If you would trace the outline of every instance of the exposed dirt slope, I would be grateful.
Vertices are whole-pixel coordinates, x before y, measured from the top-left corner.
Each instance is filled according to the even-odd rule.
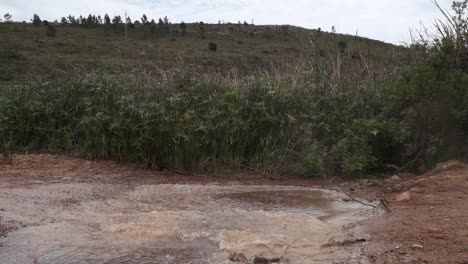
[[[180,174],[167,171],[154,171],[138,165],[121,163],[103,160],[95,161],[72,157],[46,154],[38,155],[16,155],[11,157],[12,162],[5,164],[0,157],[0,186],[9,185],[34,180],[49,180],[54,179],[58,182],[66,182],[72,179],[76,181],[92,182],[101,181],[130,184],[131,186],[137,178],[139,183],[147,182],[149,184],[188,184],[192,183],[201,184],[213,183],[226,184],[289,185],[298,186],[322,186],[328,182],[322,180],[280,179],[282,180],[270,178],[253,173],[244,172],[234,173],[212,177],[204,175],[194,175]]]
[[[371,220],[365,227],[371,235],[371,239],[365,253],[376,263],[452,263],[463,264],[468,263],[468,166],[458,161],[450,161],[439,165],[434,170],[420,176],[408,175],[396,175],[386,180],[365,180],[348,188],[356,195],[366,196],[370,199],[382,199],[387,206],[389,213]]]

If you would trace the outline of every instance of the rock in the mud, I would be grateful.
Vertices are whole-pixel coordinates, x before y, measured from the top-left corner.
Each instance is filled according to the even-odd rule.
[[[438,228],[429,228],[428,231],[429,234],[440,234],[442,233],[442,229]]]
[[[402,179],[397,175],[393,175],[390,179],[393,181],[401,181]]]
[[[267,264],[274,263],[278,263],[282,260],[279,258],[268,258],[260,256],[255,256],[253,262],[255,264]]]
[[[400,203],[407,202],[411,200],[411,194],[408,192],[404,192],[402,193],[395,198],[395,202]]]
[[[420,187],[414,187],[409,190],[413,193],[424,193],[424,189]]]
[[[388,189],[391,190],[393,192],[400,192],[406,189],[407,187],[405,183],[401,182],[390,188]]]
[[[234,262],[247,263],[248,261],[247,257],[244,254],[240,253],[231,253],[229,256],[229,260]]]
[[[424,249],[424,246],[423,246],[419,244],[414,244],[410,247],[414,250],[420,250]]]

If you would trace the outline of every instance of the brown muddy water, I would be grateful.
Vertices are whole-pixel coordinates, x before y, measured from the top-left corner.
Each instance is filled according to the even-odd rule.
[[[1,221],[16,228],[5,237],[0,238],[0,263],[211,263],[235,263],[228,260],[231,253],[242,253],[251,264],[255,256],[263,256],[269,258],[280,258],[282,263],[362,263],[359,250],[331,248],[324,245],[344,241],[347,237],[346,228],[375,214],[373,208],[347,200],[346,196],[334,191],[302,187],[281,186],[203,185],[190,184],[186,185],[172,184],[138,185],[113,184],[100,182],[72,183],[38,181],[19,186],[0,184],[0,209]]]

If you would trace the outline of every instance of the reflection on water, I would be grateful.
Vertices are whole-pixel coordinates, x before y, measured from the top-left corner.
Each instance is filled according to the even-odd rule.
[[[28,226],[12,233],[3,240],[3,245],[0,249],[0,258],[6,263],[99,263],[230,263],[228,256],[232,253],[242,253],[248,260],[260,255],[270,258],[281,257],[283,263],[326,263],[338,257],[322,248],[324,244],[344,239],[341,226],[367,218],[372,212],[369,208],[357,203],[343,202],[340,194],[330,191],[297,187],[258,186],[176,185],[145,185],[130,189],[118,195],[113,194],[107,199],[89,199],[70,207],[51,206],[49,194],[57,187],[78,194],[84,190],[92,193],[94,188],[80,188],[79,183],[56,187],[51,185],[40,191],[36,190],[38,205],[34,208],[22,206],[12,190],[8,196],[2,197],[5,203],[18,203],[16,209],[12,208],[10,218],[19,218],[29,213],[22,210],[48,210],[46,214],[57,221]],[[95,190],[103,194],[112,193],[113,186],[102,186]]]

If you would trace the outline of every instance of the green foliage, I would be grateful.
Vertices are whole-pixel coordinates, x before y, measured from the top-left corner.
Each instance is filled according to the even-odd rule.
[[[120,15],[116,16],[115,15],[113,19],[112,20],[112,24],[117,25],[118,25],[123,23],[122,19]]]
[[[22,70],[13,74],[14,82],[28,82],[39,79],[55,78],[63,74],[73,74],[73,68],[81,68],[109,73],[133,71],[135,68],[150,71],[191,68],[197,68],[199,72],[226,74],[235,68],[239,75],[243,76],[278,68],[286,68],[291,64],[299,64],[306,59],[319,56],[318,50],[323,50],[323,58],[334,59],[337,42],[343,40],[362,57],[362,65],[376,73],[392,71],[402,66],[401,61],[409,51],[405,48],[346,35],[334,36],[326,32],[319,40],[315,38],[309,30],[291,27],[291,33],[286,40],[278,27],[253,26],[237,31],[229,32],[229,25],[203,24],[205,32],[201,35],[199,24],[186,24],[187,31],[183,38],[178,38],[176,43],[169,40],[179,37],[177,30],[182,33],[179,25],[173,24],[171,32],[165,33],[163,20],[161,26],[150,22],[145,26],[128,27],[128,45],[124,45],[123,24],[112,26],[110,17],[107,24],[101,24],[98,16],[95,21],[91,15],[92,23],[97,20],[98,24],[89,24],[89,15],[79,18],[69,16],[66,24],[53,24],[57,31],[57,36],[53,39],[46,36],[45,28],[16,23],[10,24],[0,23],[0,39],[4,39],[21,52],[29,55],[30,61],[26,64],[9,65],[13,71]],[[216,43],[220,47],[219,52],[209,52],[208,42]],[[362,67],[355,64],[341,66],[346,70]],[[312,35],[313,43],[306,41]],[[248,36],[252,31],[254,38]],[[239,40],[245,45],[238,45]],[[341,57],[336,66],[342,62]],[[199,38],[204,35],[206,40]]]
[[[393,104],[389,115],[398,121],[400,128],[398,137],[401,145],[401,160],[410,160],[410,168],[417,170],[424,170],[438,162],[450,159],[461,159],[468,157],[468,135],[466,127],[468,116],[468,69],[466,65],[467,52],[466,46],[468,23],[465,17],[468,1],[455,1],[453,5],[454,15],[449,15],[442,11],[448,20],[445,25],[439,21],[436,25],[439,35],[430,41],[431,36],[427,39],[422,39],[416,47],[425,47],[428,56],[423,60],[407,68],[395,88],[391,93],[393,97]]]
[[[468,143],[466,134],[463,130],[463,123],[466,118],[467,108],[466,99],[468,95],[468,74],[456,68],[456,55],[453,51],[453,46],[449,43],[444,45],[442,50],[433,50],[425,61],[410,67],[404,74],[401,80],[395,89],[394,113],[398,113],[399,122],[401,127],[400,138],[405,146],[405,152],[401,154],[406,158],[421,156],[419,164],[413,164],[424,169],[439,161],[463,157],[463,146]]]
[[[50,25],[48,25],[47,28],[46,35],[49,37],[56,37],[56,31],[55,27],[54,27]]]
[[[101,18],[90,15],[76,19],[70,15],[58,28],[63,33],[54,38],[44,38],[43,29],[25,25],[17,32],[8,29],[16,25],[0,24],[0,34],[8,33],[8,47],[0,50],[0,58],[6,67],[0,67],[0,79],[9,81],[26,80],[31,84],[18,85],[7,82],[0,87],[0,145],[7,151],[39,151],[77,153],[90,158],[112,158],[141,163],[154,168],[213,171],[220,172],[231,166],[245,167],[272,173],[308,176],[327,175],[356,175],[377,171],[416,170],[430,166],[441,160],[464,157],[468,152],[468,82],[466,62],[466,35],[442,26],[442,38],[413,45],[413,50],[355,37],[301,29],[295,27],[211,25],[202,23],[190,24],[181,23],[178,27],[186,37],[173,41],[178,34],[176,25],[173,31],[167,18],[149,22],[146,16],[142,16],[142,26],[128,29],[130,45],[123,45],[121,26],[110,27],[111,21],[107,14],[104,18],[105,36],[99,28]],[[113,22],[121,25],[121,17],[116,17]],[[416,61],[401,74],[402,68]],[[208,52],[217,49],[217,44],[223,48],[217,52]],[[21,53],[31,55],[22,59]],[[26,39],[22,34],[34,36]]]
[[[358,138],[344,138],[340,140],[333,151],[336,156],[340,161],[342,170],[346,175],[355,172],[363,172],[368,170],[372,166],[376,159],[372,155],[372,149],[364,139]]]
[[[41,25],[42,21],[38,15],[36,14],[34,14],[32,21],[33,25],[37,26]]]
[[[312,72],[287,77],[277,80],[261,77],[244,79],[238,88],[229,83],[202,80],[201,76],[189,74],[151,87],[147,83],[154,83],[154,79],[147,76],[126,76],[122,79],[104,74],[91,75],[52,82],[43,82],[30,86],[9,86],[1,90],[0,134],[4,144],[17,151],[43,150],[54,151],[78,152],[91,158],[97,157],[112,158],[144,163],[155,168],[202,170],[212,168],[216,164],[247,164],[271,172],[284,172],[294,167],[302,167],[303,175],[316,175],[326,171],[341,171],[341,167],[348,173],[362,172],[371,167],[372,148],[366,141],[372,132],[364,133],[345,129],[352,119],[370,115],[356,108],[356,99],[367,93],[365,89],[357,89],[351,93],[344,86],[331,98],[328,91],[330,83],[324,83],[325,87],[318,86],[318,80]],[[292,77],[298,82],[290,87]],[[326,114],[318,109],[329,109]]]
[[[104,19],[104,24],[106,25],[110,25],[111,24],[111,20],[108,14],[105,14]]]
[[[338,47],[341,54],[344,54],[346,50],[347,46],[347,43],[343,41],[339,41],[338,43]]]
[[[184,35],[187,33],[187,27],[186,23],[182,21],[179,26],[181,30],[183,36]]]
[[[345,129],[342,137],[333,148],[330,155],[333,161],[337,163],[341,172],[346,175],[357,173],[362,173],[368,171],[377,167],[377,161],[383,162],[382,161],[384,157],[378,157],[378,151],[377,147],[382,144],[376,140],[379,136],[380,133],[384,133],[387,129],[384,124],[374,119],[355,119]]]
[[[216,52],[217,50],[217,44],[212,42],[211,43],[210,41],[208,46],[210,51],[212,51]]]
[[[5,23],[10,23],[12,18],[12,15],[9,13],[7,13],[4,15]]]
[[[148,23],[148,19],[146,15],[144,13],[141,19],[141,24],[146,25]]]
[[[311,143],[304,148],[300,154],[301,158],[300,164],[301,168],[301,171],[297,171],[296,173],[304,175],[311,176],[323,175],[325,167],[324,161],[325,159],[325,154],[322,148],[316,143]]]

